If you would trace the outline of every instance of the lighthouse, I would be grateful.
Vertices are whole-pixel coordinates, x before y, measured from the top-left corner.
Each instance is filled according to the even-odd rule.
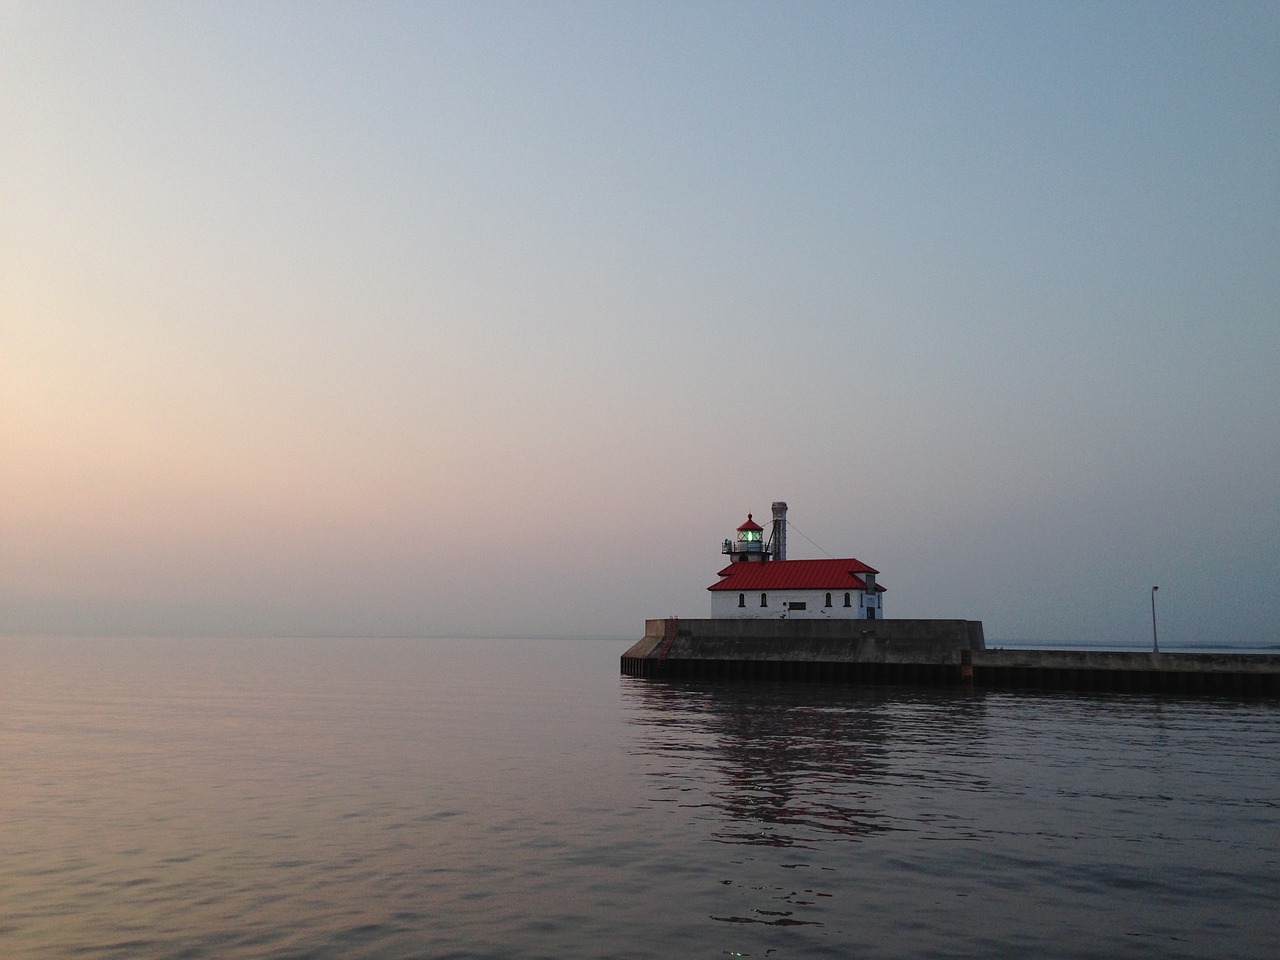
[[[718,572],[719,581],[710,586],[713,618],[871,620],[883,618],[885,587],[877,582],[877,570],[856,558],[791,560],[786,558],[786,502],[773,502],[773,528],[766,542],[763,527],[754,521],[752,513],[736,531],[735,538],[723,540],[722,553],[730,557],[730,564]]]
[[[770,551],[763,540],[763,528],[753,520],[753,516],[749,513],[745,522],[737,528],[736,539],[723,541],[722,553],[728,555],[732,562],[762,562],[769,559]]]

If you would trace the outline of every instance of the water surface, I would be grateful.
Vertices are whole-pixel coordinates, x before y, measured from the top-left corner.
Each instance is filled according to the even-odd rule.
[[[600,641],[240,640],[0,640],[0,955],[7,957],[169,958],[656,957],[1280,957],[1280,706],[1273,701],[756,684],[661,684],[618,676],[618,657],[628,644]]]

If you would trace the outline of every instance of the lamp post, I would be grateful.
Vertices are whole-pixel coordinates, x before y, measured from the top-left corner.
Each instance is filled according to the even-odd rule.
[[[1157,632],[1156,619],[1155,596],[1158,586],[1152,586],[1151,591],[1152,626],[1153,638],[1153,653],[1159,653]]]

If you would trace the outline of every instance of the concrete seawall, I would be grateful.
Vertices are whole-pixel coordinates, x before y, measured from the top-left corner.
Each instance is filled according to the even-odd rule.
[[[1280,654],[1216,654],[986,649],[980,620],[780,620],[671,618],[646,621],[645,637],[621,656],[621,673],[634,677],[917,684],[959,685],[971,682],[977,688],[1030,688],[1202,693],[1280,696]]]
[[[977,686],[995,688],[1033,687],[1037,688],[1280,696],[1280,654],[1247,654],[1173,653],[995,649],[972,653],[974,681]]]
[[[962,653],[984,649],[982,626],[977,620],[853,620],[671,619],[647,620],[645,636],[622,656],[621,671],[628,676],[651,677],[747,678],[879,682],[916,682],[945,683],[951,675],[960,676]]]

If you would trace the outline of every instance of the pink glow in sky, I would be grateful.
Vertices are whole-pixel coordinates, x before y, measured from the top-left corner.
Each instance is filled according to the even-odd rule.
[[[793,556],[854,555],[881,569],[890,616],[983,618],[990,639],[1145,641],[1150,585],[1160,584],[1161,640],[1280,643],[1280,311],[1280,10],[1272,5],[562,4],[15,4],[0,16],[0,634],[637,635],[645,616],[705,616],[721,539],[776,498],[791,503]]]

